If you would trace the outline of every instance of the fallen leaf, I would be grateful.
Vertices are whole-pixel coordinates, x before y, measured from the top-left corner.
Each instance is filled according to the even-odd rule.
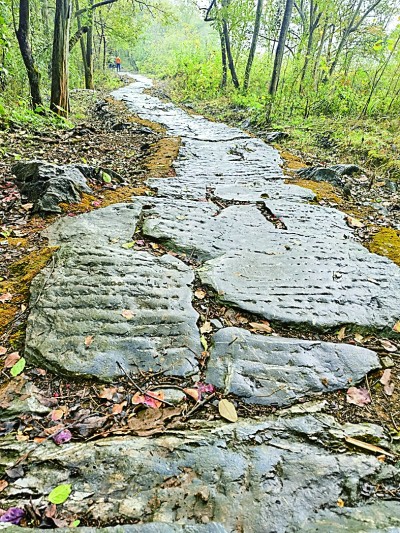
[[[133,248],[134,244],[135,246],[135,241],[129,241],[131,242],[127,242],[121,245],[121,247],[125,249],[129,249]]]
[[[14,364],[10,371],[10,374],[14,377],[15,377],[22,373],[25,367],[26,363],[26,361],[24,357],[22,357]]]
[[[57,504],[61,504],[65,502],[68,498],[71,493],[72,489],[72,485],[70,484],[61,484],[53,489],[48,496],[48,500],[51,503]]]
[[[150,436],[159,433],[163,433],[165,430],[165,425],[174,418],[181,415],[181,409],[177,407],[173,408],[169,407],[155,410],[143,410],[136,416],[129,419],[128,426],[133,433],[139,436]]]
[[[203,334],[202,336],[201,334],[200,341],[205,351],[209,350],[208,349],[208,344],[206,339]]]
[[[196,298],[201,300],[205,298],[206,297],[206,293],[205,291],[201,289],[197,289],[194,293],[194,294]]]
[[[363,406],[367,404],[371,403],[371,398],[369,392],[366,388],[362,388],[350,387],[347,391],[347,403],[354,404],[358,406]]]
[[[13,367],[20,359],[20,356],[18,352],[12,352],[14,353],[10,353],[6,358],[4,362],[4,368],[9,368]]]
[[[391,369],[385,369],[380,379],[380,383],[384,385],[388,384],[391,380]]]
[[[389,352],[393,352],[397,351],[397,346],[387,340],[380,340],[380,343],[385,350]]]
[[[396,456],[379,447],[369,443],[350,437],[346,436],[344,440],[348,443],[367,450],[370,451],[388,456],[393,458]]]
[[[122,316],[128,320],[131,320],[135,315],[136,314],[131,311],[132,310],[124,309],[121,314]]]
[[[357,333],[354,336],[354,340],[358,343],[363,343],[361,342],[365,339],[364,338],[361,334]]]
[[[24,313],[26,311],[27,307],[26,305],[22,304],[20,308],[21,312]]]
[[[0,518],[0,522],[9,523],[16,525],[18,525],[21,520],[24,516],[25,515],[25,511],[24,510],[20,508],[12,507],[7,510]]]
[[[198,389],[190,388],[185,388],[183,389],[185,393],[186,394],[195,400],[196,402],[199,401],[200,397],[200,393]]]
[[[75,528],[79,526],[80,522],[80,520],[78,519],[76,520],[74,520],[70,525],[71,528]]]
[[[107,399],[108,400],[112,400],[113,397],[116,392],[117,392],[117,388],[116,387],[112,387],[108,388],[104,387],[99,395],[99,398]]]
[[[0,298],[0,302],[4,303],[5,302],[12,300],[13,295],[8,292],[6,293],[1,295]]]
[[[220,415],[227,420],[231,422],[235,422],[238,420],[238,416],[235,408],[233,404],[229,401],[225,399],[223,399],[219,401],[218,408]]]
[[[44,513],[47,518],[52,518],[55,516],[57,509],[56,504],[52,503],[50,504],[49,504],[45,510],[45,513]]]
[[[50,414],[50,417],[52,421],[57,421],[61,419],[64,415],[64,411],[60,409],[55,409],[57,410],[53,410]]]
[[[161,391],[152,391],[147,394],[146,393],[142,394],[138,391],[132,398],[132,404],[143,404],[149,407],[154,408],[158,408],[162,405],[163,401],[159,401],[164,399],[164,393]]]
[[[55,444],[60,445],[64,444],[68,442],[72,439],[72,435],[70,431],[66,429],[62,431],[53,436],[53,440]]]
[[[2,479],[1,481],[0,479],[0,492],[1,492],[8,486],[8,482],[6,480]]]
[[[160,247],[160,245],[156,243],[150,243],[151,248],[155,250],[159,249]]]
[[[337,501],[337,506],[341,508],[344,507],[345,504],[343,500],[339,498]]]
[[[253,330],[267,333],[271,333],[273,331],[268,322],[258,323],[254,322],[250,322],[249,324]]]
[[[345,326],[341,328],[337,334],[337,337],[339,341],[341,341],[345,338],[346,328]]]
[[[214,330],[213,329],[210,322],[206,322],[200,327],[200,331],[202,334],[206,333],[210,333]]]
[[[5,355],[7,351],[7,348],[2,346],[0,346],[0,356]]]
[[[397,333],[400,333],[400,321],[398,321],[393,327],[392,329]]]
[[[21,204],[21,206],[24,210],[28,211],[33,208],[33,203],[27,203],[25,204]]]
[[[215,392],[215,387],[211,384],[199,382],[195,384],[196,385],[200,394],[200,400],[204,393],[211,393]]]
[[[127,404],[127,402],[125,400],[124,402],[117,404],[113,405],[111,413],[115,415],[117,414],[120,414],[123,410],[123,409]]]
[[[348,225],[352,228],[363,228],[364,226],[364,224],[358,219],[354,217],[350,216],[346,216],[346,221]]]
[[[90,335],[86,337],[84,343],[87,348],[89,348],[93,342],[94,340],[94,336],[92,335]]]

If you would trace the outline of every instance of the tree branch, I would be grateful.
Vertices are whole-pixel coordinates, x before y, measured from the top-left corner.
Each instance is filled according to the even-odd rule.
[[[76,32],[70,39],[69,44],[69,50],[71,53],[71,51],[84,34],[88,32],[89,28],[88,26],[81,26]]]
[[[83,8],[75,12],[75,16],[79,16],[84,13],[88,11],[92,11],[99,7],[116,2],[117,0],[102,0],[102,1],[89,7]]]

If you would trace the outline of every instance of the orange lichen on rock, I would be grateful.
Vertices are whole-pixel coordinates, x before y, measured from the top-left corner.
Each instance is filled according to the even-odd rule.
[[[163,177],[175,175],[173,168],[173,163],[177,158],[181,142],[180,137],[169,137],[158,140],[152,147],[152,153],[145,161],[144,166],[149,173],[149,177]]]
[[[34,277],[44,268],[51,258],[57,247],[46,247],[32,252],[24,256],[12,264],[9,269],[10,276],[5,280],[0,283],[0,294],[10,293],[12,297],[9,301],[0,304],[0,333],[4,333],[5,330],[20,310],[22,305],[28,306],[29,292],[30,284]]]
[[[369,244],[368,243],[368,248],[371,252],[387,257],[395,263],[400,266],[400,232],[395,230],[392,228],[381,228],[378,232],[374,234]]]
[[[281,158],[283,159],[283,166],[285,170],[292,170],[292,171],[301,169],[306,167],[307,166],[301,158],[301,157],[297,156],[290,152],[285,150],[279,150]]]

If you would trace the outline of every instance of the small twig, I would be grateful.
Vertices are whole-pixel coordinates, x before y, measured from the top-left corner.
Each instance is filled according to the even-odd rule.
[[[183,416],[183,418],[184,420],[188,418],[190,416],[197,410],[201,407],[203,406],[214,397],[215,397],[216,393],[215,391],[214,393],[213,393],[202,401],[198,403],[190,410],[189,410],[187,414]]]
[[[171,407],[176,407],[171,403],[167,401],[154,396],[150,393],[143,390],[131,377],[125,370],[121,364],[117,361],[117,366],[120,368],[131,383],[141,394],[149,397],[153,399],[161,402]]]

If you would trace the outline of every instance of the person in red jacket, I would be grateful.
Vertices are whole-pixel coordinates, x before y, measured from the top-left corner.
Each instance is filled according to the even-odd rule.
[[[116,65],[118,73],[120,70],[121,72],[121,60],[119,56],[117,56],[115,60]]]

